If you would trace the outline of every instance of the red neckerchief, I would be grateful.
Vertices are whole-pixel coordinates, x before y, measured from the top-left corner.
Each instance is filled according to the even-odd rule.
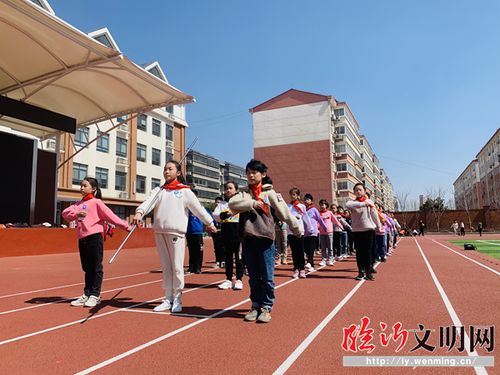
[[[366,196],[363,196],[355,199],[357,200],[355,201],[364,202],[368,199],[367,198]],[[367,205],[372,208],[374,207],[374,206],[370,204],[371,205]]]
[[[249,185],[249,187],[254,196],[254,198],[258,201],[263,203],[262,210],[267,214],[269,214],[269,208],[265,202],[264,202],[260,196],[260,195],[262,191],[262,185],[260,182],[259,184]]]
[[[186,185],[179,182],[176,177],[176,179],[175,179],[169,183],[165,183],[162,188],[164,189],[171,190],[178,190],[186,188],[188,188],[190,187]]]
[[[320,213],[323,213],[327,211],[327,209],[320,208]]]
[[[299,207],[300,202],[296,199],[297,200],[293,200],[291,203],[296,210],[297,210],[302,216],[304,213],[300,206]]]
[[[82,198],[83,201],[87,201],[93,198],[94,198],[94,194],[93,193],[89,193]]]
[[[307,211],[313,208],[314,208],[314,204],[312,203],[308,205],[307,204],[306,209]]]

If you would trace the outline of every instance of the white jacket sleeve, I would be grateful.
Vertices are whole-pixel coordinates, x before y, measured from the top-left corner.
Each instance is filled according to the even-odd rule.
[[[186,198],[186,204],[188,209],[206,225],[210,225],[213,221],[213,218],[201,204],[196,196],[192,191],[188,189],[184,189],[185,194]]]
[[[150,212],[151,212],[156,205],[157,202],[161,192],[161,187],[156,187],[156,188],[152,190],[148,198],[136,209],[136,213],[142,213],[143,216],[145,216]]]

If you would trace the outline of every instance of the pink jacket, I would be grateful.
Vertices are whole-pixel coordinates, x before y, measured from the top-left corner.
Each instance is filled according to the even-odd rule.
[[[114,214],[104,203],[101,199],[93,198],[86,201],[82,200],[65,209],[62,213],[62,217],[68,222],[76,220],[77,224],[77,233],[78,239],[80,239],[96,233],[103,233],[104,229],[104,221],[114,224],[126,230],[130,230],[130,226],[127,221],[123,220]],[[86,216],[78,219],[77,214],[82,211],[86,211]]]
[[[322,212],[320,211],[321,216],[326,226],[326,232],[321,226],[319,229],[319,233],[324,235],[327,234],[332,234],[334,231],[334,225],[335,225],[343,229],[342,225],[332,212],[330,210],[326,210]]]

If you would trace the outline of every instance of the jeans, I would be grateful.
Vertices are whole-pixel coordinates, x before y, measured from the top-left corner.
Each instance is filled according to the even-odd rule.
[[[377,248],[377,257],[382,259],[386,257],[387,249],[387,244],[386,242],[387,238],[385,234],[383,235],[376,234]]]
[[[341,235],[341,242],[340,246],[341,250],[341,255],[343,255],[347,256],[348,248],[348,235],[347,231],[343,231]]]
[[[250,289],[250,297],[253,309],[263,308],[272,309],[275,300],[274,287],[274,256],[273,241],[270,239],[251,236],[246,236],[243,241],[243,252],[248,272]]]

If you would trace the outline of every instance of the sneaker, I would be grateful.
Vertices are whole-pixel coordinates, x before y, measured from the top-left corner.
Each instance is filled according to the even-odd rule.
[[[335,264],[335,260],[331,259],[327,261],[327,265],[329,266],[333,266]]]
[[[382,259],[381,257],[381,262],[386,262],[387,260],[384,256]]]
[[[219,262],[216,262],[213,267],[215,269],[219,268],[220,266]]]
[[[293,279],[297,279],[299,276],[299,270],[295,269],[297,270],[294,270],[294,272],[292,276]]]
[[[258,313],[257,309],[253,308],[245,315],[244,320],[247,321],[253,321],[257,320],[258,314]]]
[[[374,281],[375,280],[374,276],[370,273],[368,273],[365,277],[366,280]]]
[[[77,299],[72,301],[70,304],[72,306],[82,306],[86,303],[89,298],[88,296],[84,295],[83,295]]]
[[[311,268],[311,264],[309,262],[305,264],[305,269],[307,269]]]
[[[305,270],[300,270],[299,275],[300,278],[306,278],[306,274]]]
[[[319,266],[326,266],[326,262],[325,259],[323,259],[319,262]]]
[[[242,290],[243,288],[243,284],[241,280],[236,280],[233,287],[234,290]]]
[[[378,272],[376,271],[373,267],[370,271],[371,274],[376,273]]]
[[[100,297],[94,296],[92,294],[84,304],[85,307],[94,307],[99,304],[100,304]]]
[[[221,263],[220,261],[220,266],[221,268],[225,268],[225,263],[223,260]]]
[[[288,265],[288,261],[285,259],[283,259],[282,262],[283,265]]]
[[[155,312],[161,312],[172,309],[171,308],[171,301],[167,299],[165,299],[160,305],[156,306],[153,310]]]
[[[358,276],[355,277],[355,280],[362,280],[364,279],[364,275],[361,271],[358,275]]]
[[[270,310],[267,308],[261,308],[261,312],[257,319],[258,322],[261,323],[267,323],[271,321],[271,317]]]
[[[279,259],[278,258],[275,262],[275,266],[277,266],[281,265],[281,260]]]
[[[308,272],[312,272],[316,269],[311,265],[307,268]]]
[[[175,298],[172,304],[171,312],[174,313],[178,313],[182,311],[182,302],[180,298]]]
[[[219,287],[217,288],[224,290],[225,290],[229,289],[233,287],[232,281],[230,280],[226,280],[217,286]]]

